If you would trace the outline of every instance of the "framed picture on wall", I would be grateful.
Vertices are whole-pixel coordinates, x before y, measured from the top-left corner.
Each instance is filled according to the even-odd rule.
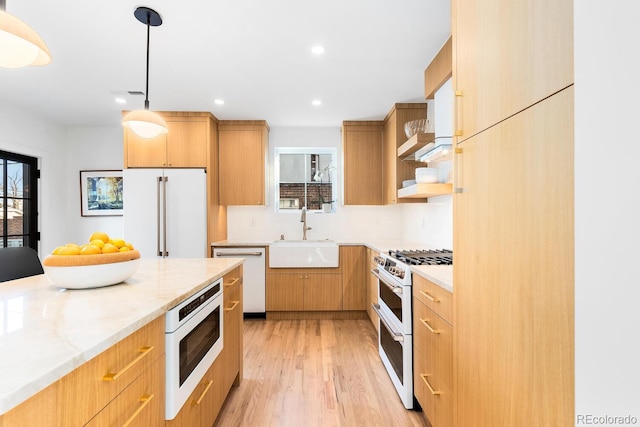
[[[122,170],[82,170],[80,176],[81,216],[123,216],[123,175]]]

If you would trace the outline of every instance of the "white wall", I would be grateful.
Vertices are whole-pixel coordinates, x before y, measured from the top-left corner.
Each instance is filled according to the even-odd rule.
[[[323,239],[327,238],[345,241],[361,242],[369,240],[394,240],[403,239],[428,244],[443,245],[451,248],[451,201],[447,201],[411,206],[400,205],[384,206],[343,206],[342,175],[339,171],[337,175],[338,197],[335,212],[331,214],[317,213],[308,213],[308,226],[313,227],[307,234],[308,239]],[[269,207],[249,207],[233,206],[228,208],[228,241],[261,241],[278,239],[283,233],[286,239],[300,239],[302,235],[302,226],[299,212],[287,212],[277,213],[275,207],[273,174],[274,148],[279,147],[335,147],[338,152],[337,162],[341,171],[343,163],[341,147],[342,136],[340,128],[272,128],[269,136],[270,142]],[[413,224],[418,224],[420,228],[417,234]],[[444,226],[433,226],[443,222]],[[371,170],[372,174],[382,172]]]

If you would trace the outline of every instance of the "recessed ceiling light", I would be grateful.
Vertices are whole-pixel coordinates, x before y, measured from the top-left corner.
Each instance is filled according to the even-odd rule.
[[[220,99],[215,99],[214,102],[216,105],[222,105],[224,104],[224,100]]]
[[[116,103],[121,104],[125,104],[127,103],[126,99],[125,99],[121,97],[116,97],[115,100]]]
[[[312,105],[317,106],[319,106],[323,103],[321,101],[316,99],[317,100],[313,100],[312,102]]]
[[[320,45],[316,45],[311,48],[312,53],[319,55],[323,54],[325,51],[325,50],[324,46]]]

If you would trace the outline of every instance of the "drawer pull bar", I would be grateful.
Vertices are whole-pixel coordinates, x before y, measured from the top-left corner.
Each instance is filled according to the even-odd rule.
[[[433,389],[433,388],[427,379],[428,375],[424,374],[420,374],[420,376],[425,383],[432,395],[439,395],[442,393],[439,391],[437,391]]]
[[[118,372],[114,374],[110,373],[103,377],[103,381],[114,381],[116,380],[134,365],[147,355],[155,347],[151,346],[146,346],[148,347],[143,347],[138,350],[141,354],[132,361],[122,369]]]
[[[418,291],[424,296],[430,300],[430,301],[438,303],[440,302],[440,300],[426,292],[422,290]]]
[[[420,322],[424,324],[429,330],[431,333],[438,334],[440,333],[440,331],[433,329],[433,327],[428,323],[427,319],[420,318]]]
[[[210,380],[207,384],[205,388],[199,398],[195,401],[193,401],[193,405],[200,405],[200,404],[209,390],[213,383],[213,380]]]
[[[233,304],[233,306],[229,308],[225,308],[224,311],[233,311],[240,302],[241,301],[234,301]]]
[[[154,397],[154,393],[149,395],[144,395],[139,398],[139,402],[143,403],[138,407],[138,408],[129,418],[123,425],[123,427],[126,427],[132,423],[133,421],[140,413],[150,402]]]
[[[228,286],[232,286],[236,284],[240,279],[239,278],[235,278],[228,283],[224,283],[225,287]]]

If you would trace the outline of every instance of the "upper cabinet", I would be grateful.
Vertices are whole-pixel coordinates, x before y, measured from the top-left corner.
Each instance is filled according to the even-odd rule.
[[[393,204],[401,202],[421,201],[414,199],[398,199],[397,194],[399,189],[401,189],[404,180],[411,180],[415,179],[415,168],[424,166],[425,164],[409,160],[404,160],[398,157],[398,148],[405,143],[407,139],[404,129],[404,124],[409,121],[426,118],[427,112],[427,103],[398,103],[394,105],[385,118],[383,129],[383,196],[384,204]]]
[[[209,155],[211,128],[214,124],[215,118],[208,112],[156,112],[166,120],[169,129],[168,133],[155,138],[147,139],[139,137],[128,128],[124,128],[124,162],[125,168],[164,167],[207,167]]]
[[[219,122],[218,130],[219,144],[219,189],[220,205],[266,205],[267,201],[268,139],[269,127],[265,120],[224,120]]]
[[[452,13],[454,85],[457,109],[455,128],[458,143],[496,123],[551,95],[573,83],[573,23],[572,16],[573,2],[552,0],[525,0],[514,2],[510,0],[460,0],[453,3]]]
[[[382,158],[383,136],[383,121],[344,121],[342,128],[344,171],[344,205],[383,205],[383,198]]]
[[[434,99],[436,91],[452,76],[452,37],[449,37],[448,39],[424,71],[424,93],[425,99]]]

